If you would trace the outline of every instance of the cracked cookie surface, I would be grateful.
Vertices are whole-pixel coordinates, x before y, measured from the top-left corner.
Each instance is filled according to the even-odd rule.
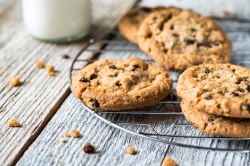
[[[133,57],[126,60],[99,60],[89,65],[78,71],[73,75],[72,80],[72,90],[75,96],[79,98],[86,105],[91,108],[99,108],[103,110],[122,110],[136,108],[144,106],[156,104],[169,94],[172,88],[172,79],[162,67],[156,66],[149,62],[146,62],[137,57]]]
[[[159,6],[154,8],[144,7],[140,7],[132,9],[126,14],[122,17],[118,25],[119,32],[120,31],[123,35],[123,36],[127,38],[130,42],[137,43],[137,33],[142,21],[146,18],[145,17],[153,11],[158,11],[166,8],[164,7]]]
[[[230,59],[232,47],[230,40],[214,21],[190,10],[180,10],[180,9],[171,7],[161,11],[153,12],[145,18],[140,27],[138,33],[138,42],[140,49],[150,56],[159,64],[165,67],[167,70],[182,71],[191,66],[200,64],[219,63],[227,63]]]
[[[216,135],[231,137],[242,137],[249,138],[250,136],[250,119],[243,119],[231,118],[213,115],[200,111],[191,107],[187,102],[183,101],[182,100],[181,105],[182,111],[186,119],[192,123],[194,127],[205,133],[209,134]]]
[[[200,111],[204,111],[208,113],[213,114],[230,117],[241,118],[250,118],[250,70],[243,67],[230,64],[209,64],[205,65],[201,65],[192,67],[189,68],[180,75],[177,85],[177,93],[181,98],[187,102],[194,108]]]

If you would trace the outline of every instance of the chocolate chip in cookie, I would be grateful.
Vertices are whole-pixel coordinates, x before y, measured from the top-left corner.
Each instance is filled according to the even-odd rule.
[[[90,80],[92,80],[98,77],[97,76],[96,74],[91,74],[90,76]]]
[[[200,43],[197,43],[197,47],[206,47],[211,48],[212,46],[210,42],[206,39],[204,40]]]
[[[212,96],[210,94],[206,94],[204,98],[207,100],[213,99],[212,98]]]
[[[241,106],[241,110],[246,109],[248,111],[249,111],[250,114],[250,104],[242,104]]]
[[[191,39],[186,39],[185,41],[187,45],[191,45],[195,43],[195,40]]]
[[[84,77],[79,80],[81,82],[88,82],[90,81],[86,78]]]
[[[132,67],[131,71],[135,71],[136,69],[140,67],[138,64],[133,64]]]
[[[121,82],[119,81],[118,81],[114,84],[119,87],[120,86],[122,86]]]
[[[113,64],[108,67],[111,69],[117,69],[115,65],[114,66]]]
[[[234,96],[240,96],[239,93],[235,92],[230,93]]]
[[[91,99],[90,102],[91,102],[93,107],[96,108],[98,108],[100,105],[98,101],[96,100]]]
[[[207,75],[208,73],[209,75],[210,71],[206,66],[204,71]]]

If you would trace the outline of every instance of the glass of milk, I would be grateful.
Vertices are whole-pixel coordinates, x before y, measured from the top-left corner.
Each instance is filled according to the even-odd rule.
[[[33,36],[38,39],[47,41],[56,42],[69,42],[73,41],[78,40],[86,36],[89,32],[91,24],[91,0],[22,0],[23,16],[23,20],[26,27],[31,34]]]

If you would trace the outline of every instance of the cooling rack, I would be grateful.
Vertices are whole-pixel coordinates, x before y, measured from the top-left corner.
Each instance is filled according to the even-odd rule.
[[[191,124],[185,120],[180,108],[180,99],[176,96],[175,89],[178,79],[179,73],[170,72],[170,74],[174,80],[174,88],[170,94],[163,100],[159,103],[155,105],[127,111],[113,112],[108,111],[104,112],[101,110],[93,110],[81,103],[83,108],[92,114],[96,117],[109,125],[131,134],[154,141],[176,146],[187,148],[191,148],[216,151],[250,153],[250,138],[217,137],[204,134],[193,128]],[[88,43],[78,54],[73,61],[70,71],[70,86],[71,84],[71,77],[74,71],[81,69],[82,67],[99,59],[126,59],[132,56],[138,56],[144,60],[154,62],[147,56],[139,50],[137,46],[129,42],[121,36],[121,35],[117,30],[113,30],[99,39],[90,39]],[[230,37],[234,46],[232,59],[231,63],[243,66],[250,68],[250,57],[246,55],[250,55],[250,22],[233,20],[217,20],[219,24]]]

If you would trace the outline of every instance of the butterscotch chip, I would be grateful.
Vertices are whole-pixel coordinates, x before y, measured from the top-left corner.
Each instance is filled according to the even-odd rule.
[[[45,67],[45,63],[44,62],[39,60],[38,62],[37,60],[35,64],[37,68],[44,68]]]
[[[13,87],[20,85],[20,77],[18,76],[16,76],[10,79],[12,80],[9,81],[9,85]]]
[[[8,121],[8,126],[11,127],[20,127],[21,125],[19,121],[15,119],[12,119]]]
[[[59,142],[66,143],[67,142],[62,136],[60,139],[59,137]]]
[[[63,134],[65,135],[63,136],[67,137],[71,137],[71,135],[67,132]]]
[[[169,158],[165,158],[162,164],[162,166],[178,166],[178,165],[173,159]]]
[[[47,71],[50,72],[54,71],[54,66],[50,66],[52,65],[48,66],[47,67]]]
[[[125,152],[129,154],[134,155],[136,152],[135,148],[130,146],[129,146],[125,148]]]
[[[48,71],[48,75],[51,77],[55,76],[55,72],[54,71],[50,71],[49,73]]]
[[[72,137],[77,138],[79,138],[81,134],[80,131],[76,130],[72,130],[71,133],[72,133]]]

